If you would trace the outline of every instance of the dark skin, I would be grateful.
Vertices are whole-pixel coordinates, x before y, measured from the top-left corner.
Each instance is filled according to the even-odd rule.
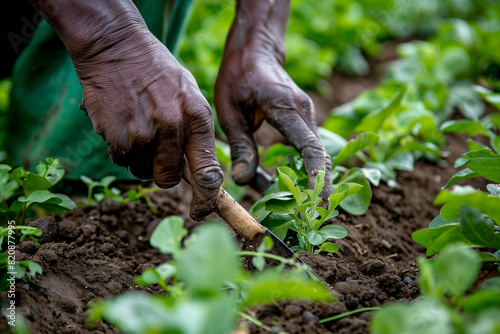
[[[118,165],[128,167],[137,178],[152,179],[159,187],[168,188],[180,182],[182,176],[183,156],[187,158],[191,170],[193,198],[190,215],[199,221],[214,210],[217,193],[224,177],[215,154],[214,127],[210,106],[199,90],[194,78],[149,31],[139,12],[130,0],[29,0],[33,6],[54,29],[64,43],[73,61],[84,95],[81,108],[89,115],[96,131],[108,144],[110,158]],[[314,108],[309,97],[297,87],[283,69],[284,55],[284,36],[290,0],[238,0],[236,16],[227,39],[225,52],[215,89],[215,101],[220,122],[229,139],[233,161],[233,177],[238,184],[247,184],[254,178],[258,160],[256,145],[252,134],[265,119],[280,131],[303,155],[311,186],[318,171],[325,165],[327,170],[327,186],[330,182],[331,163],[317,132]],[[322,196],[327,197],[331,190],[327,187]]]

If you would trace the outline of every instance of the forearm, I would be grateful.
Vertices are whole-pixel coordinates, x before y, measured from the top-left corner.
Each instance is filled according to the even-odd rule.
[[[258,47],[259,49],[271,52],[278,57],[280,62],[284,61],[285,48],[284,41],[286,26],[289,14],[290,0],[237,0],[236,15],[227,38],[226,52],[230,53],[244,46]]]
[[[133,35],[145,28],[145,24],[139,12],[131,0],[29,0],[32,5],[53,28],[65,44],[68,51],[72,57],[89,57],[121,41],[124,37]]]

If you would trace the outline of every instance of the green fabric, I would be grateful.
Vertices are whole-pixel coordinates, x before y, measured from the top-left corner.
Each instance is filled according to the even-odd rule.
[[[78,179],[80,175],[86,175],[96,179],[109,175],[114,175],[123,180],[135,179],[125,168],[114,165],[108,156],[106,143],[94,131],[90,119],[79,107],[83,93],[71,60],[63,44],[49,25],[43,20],[29,44],[17,59],[12,76],[13,88],[12,88],[5,149],[10,163],[14,166],[21,165],[28,169],[33,170],[36,164],[47,157],[59,158],[67,171],[66,179]],[[173,50],[180,39],[192,0],[134,0],[135,4],[140,11],[148,27],[155,36]]]

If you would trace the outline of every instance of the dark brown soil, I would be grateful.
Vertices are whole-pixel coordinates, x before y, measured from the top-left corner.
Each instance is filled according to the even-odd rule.
[[[101,202],[98,206],[80,207],[61,216],[47,217],[32,223],[44,231],[38,248],[30,240],[17,245],[16,260],[29,260],[39,263],[44,271],[30,282],[21,280],[16,283],[16,302],[18,313],[26,318],[33,333],[118,333],[111,326],[103,324],[91,330],[85,327],[87,305],[94,300],[109,297],[125,291],[141,289],[150,292],[156,292],[155,288],[140,288],[133,282],[146,268],[162,263],[169,258],[149,246],[149,237],[161,218],[171,215],[178,215],[185,218],[187,228],[191,229],[197,224],[188,218],[190,189],[183,183],[172,189],[153,193],[151,197],[159,209],[158,215],[152,214],[147,205],[139,203],[117,204],[111,201]],[[456,171],[452,167],[442,168],[422,161],[417,163],[415,171],[402,173],[398,177],[399,187],[391,188],[383,184],[373,190],[373,200],[368,212],[362,216],[350,216],[342,212],[334,222],[348,229],[348,237],[339,241],[340,251],[335,254],[303,254],[303,258],[321,278],[331,285],[338,294],[339,302],[330,304],[301,302],[286,302],[258,307],[252,310],[256,317],[275,331],[284,331],[290,333],[368,333],[371,313],[367,312],[322,325],[317,320],[359,308],[377,306],[396,300],[411,300],[418,296],[416,258],[425,254],[424,249],[411,239],[411,233],[426,226],[440,211],[431,203],[439,190]],[[374,69],[366,78],[349,79],[337,73],[331,78],[341,94],[335,94],[336,98],[313,97],[318,109],[318,120],[323,121],[328,110],[353,98],[366,87],[374,86],[378,79]],[[465,139],[457,136],[448,136],[447,149],[450,153],[449,163],[466,150]],[[243,203],[247,209],[259,197],[249,189]],[[267,331],[248,323],[249,333],[263,333]],[[5,319],[0,318],[0,333],[9,332]],[[7,299],[4,291],[0,295],[3,302]],[[392,54],[388,52],[387,59],[392,59]]]

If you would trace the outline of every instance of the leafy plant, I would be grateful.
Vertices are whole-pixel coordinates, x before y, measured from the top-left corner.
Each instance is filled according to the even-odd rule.
[[[331,239],[340,239],[346,236],[347,232],[343,227],[335,225],[322,226],[325,222],[339,214],[336,208],[343,200],[361,190],[363,186],[353,183],[344,183],[337,186],[329,197],[328,210],[319,205],[322,200],[319,196],[325,184],[324,170],[320,171],[316,177],[315,188],[311,190],[297,184],[298,178],[296,174],[290,167],[277,167],[277,178],[278,192],[269,193],[251,207],[250,213],[260,222],[267,227],[281,239],[284,240],[289,229],[296,232],[299,244],[293,248],[299,251],[312,252],[316,246],[320,246],[316,251],[336,252],[339,246],[326,240]]]
[[[340,203],[340,207],[350,214],[359,215],[366,213],[371,202],[372,194],[371,185],[378,186],[380,182],[382,175],[379,169],[371,168],[347,168],[355,156],[362,160],[365,157],[363,151],[377,142],[380,138],[374,133],[360,133],[355,137],[348,141],[342,137],[323,128],[319,128],[319,132],[327,153],[332,157],[333,166],[332,175],[334,187],[344,183],[357,183],[363,186],[361,190]],[[299,153],[291,147],[278,143],[268,148],[263,158],[263,162],[267,167],[280,166],[286,166],[292,169],[298,178],[297,184],[307,188],[307,175],[305,171],[303,160]],[[276,185],[271,191],[277,190]]]
[[[496,183],[500,182],[500,155],[495,153],[490,149],[478,144],[474,141],[468,140],[469,148],[476,149],[463,154],[454,165],[459,167],[468,166],[451,177],[445,188],[455,185],[453,190],[443,190],[436,197],[434,204],[443,206],[438,217],[431,222],[428,229],[419,230],[413,233],[414,240],[427,248],[427,255],[429,256],[440,251],[452,242],[460,242],[477,247],[487,247],[500,250],[500,216],[498,208],[500,204],[500,193],[498,184],[489,184],[487,188],[489,192],[480,191],[470,186],[457,186],[456,183],[471,178],[481,176]],[[500,256],[500,252],[494,256],[488,253],[481,253],[482,258],[486,261],[497,261]]]
[[[493,278],[483,282],[477,290],[469,292],[478,275],[480,268],[481,258],[475,251],[461,244],[453,244],[444,249],[437,257],[431,260],[421,258],[417,260],[419,266],[420,278],[418,283],[423,296],[408,304],[399,302],[390,304],[375,312],[371,322],[371,334],[428,333],[497,333],[500,328],[500,287],[498,278]]]
[[[134,189],[127,191],[124,196],[121,191],[121,190],[115,187],[110,187],[112,183],[116,180],[116,176],[107,176],[99,181],[96,181],[87,176],[83,175],[79,177],[88,187],[87,202],[79,202],[76,204],[85,205],[91,205],[99,202],[105,198],[109,198],[121,203],[132,202],[136,202],[144,199],[153,213],[157,213],[157,208],[146,195],[147,194],[158,190],[158,188],[144,188],[139,185],[135,191]]]
[[[34,262],[25,260],[21,261],[10,261],[8,253],[2,252],[0,255],[0,291],[3,291],[11,283],[6,280],[11,277],[10,272],[17,279],[21,279],[25,276],[27,281],[31,281],[32,278],[37,274],[42,274],[42,270],[41,266]],[[14,264],[10,263],[14,262]]]
[[[306,279],[303,275],[296,271],[284,273],[269,269],[254,275],[243,272],[239,261],[237,247],[228,230],[220,224],[207,222],[196,229],[194,233],[182,242],[187,233],[180,217],[169,217],[160,222],[150,238],[151,246],[158,247],[161,252],[171,254],[174,259],[155,268],[149,268],[136,280],[140,285],[159,284],[165,290],[166,295],[149,295],[142,293],[126,293],[109,300],[95,303],[90,310],[89,322],[94,323],[103,318],[125,333],[150,333],[165,332],[188,333],[230,333],[234,327],[236,316],[252,317],[244,311],[254,305],[287,299],[307,299],[327,301],[332,300],[332,294],[319,282]]]
[[[60,214],[66,211],[74,208],[74,203],[65,194],[52,193],[50,190],[61,180],[64,175],[64,171],[58,159],[47,158],[45,162],[41,161],[36,167],[36,173],[30,172],[21,167],[14,169],[7,165],[0,165],[0,193],[2,204],[0,212],[4,217],[15,218],[16,222],[21,218],[20,222],[23,226],[26,216],[27,210],[34,205],[51,213]],[[22,189],[23,195],[12,201],[18,188]]]

